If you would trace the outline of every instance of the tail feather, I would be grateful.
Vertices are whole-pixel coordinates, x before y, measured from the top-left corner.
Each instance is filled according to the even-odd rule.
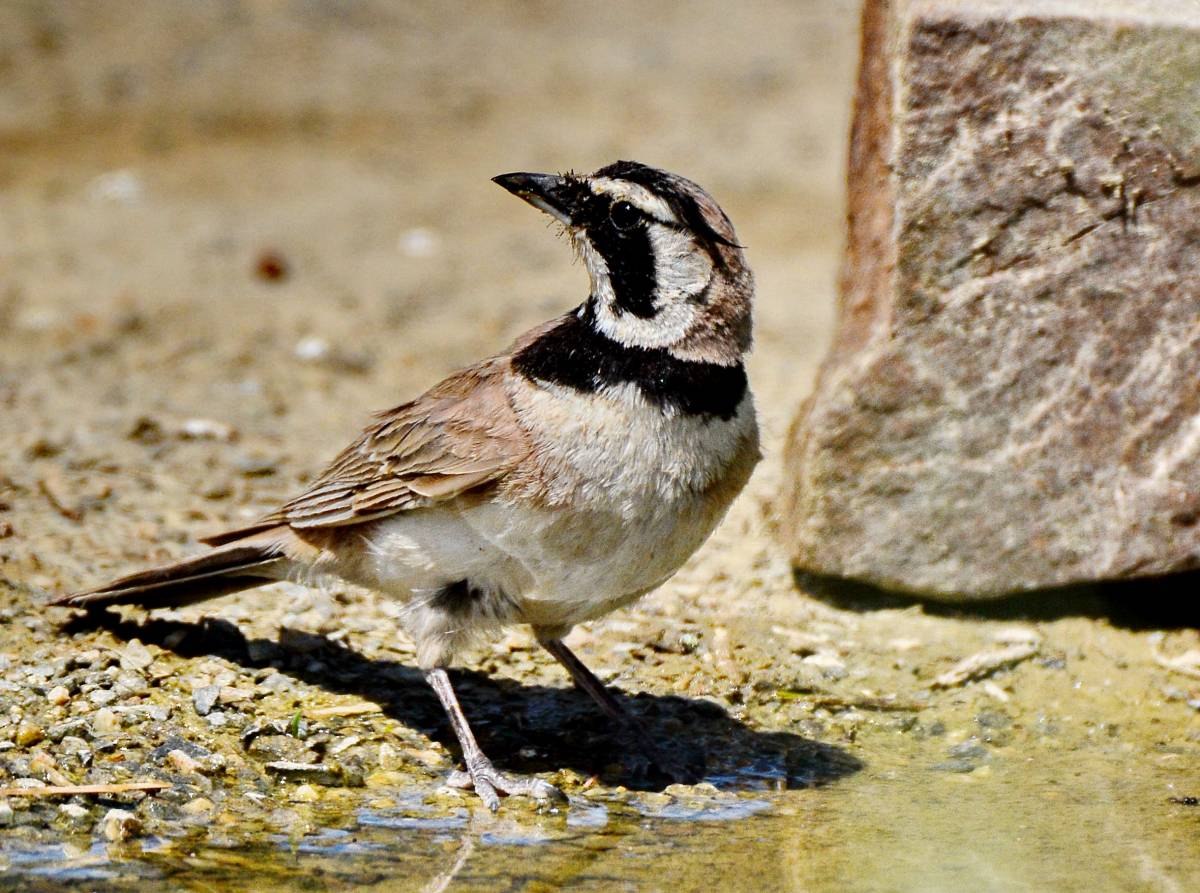
[[[220,533],[200,538],[199,542],[214,547],[223,546],[237,541],[244,540],[250,537],[267,531],[279,529],[280,525],[278,521],[266,520],[247,527],[224,531]]]
[[[96,588],[60,597],[49,603],[57,606],[93,608],[117,604],[133,604],[149,607],[176,607],[266,584],[281,577],[282,565],[287,562],[280,542],[247,541],[216,549],[194,558],[128,575]]]

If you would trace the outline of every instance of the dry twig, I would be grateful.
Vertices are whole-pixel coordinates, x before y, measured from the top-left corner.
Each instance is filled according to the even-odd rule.
[[[134,792],[144,792],[151,793],[172,787],[171,783],[158,781],[81,785],[64,785],[33,787],[12,787],[0,788],[0,797],[15,797],[38,798],[60,796],[120,794]]]
[[[382,708],[378,704],[366,702],[343,704],[309,710],[304,712],[310,719],[320,719],[334,717],[345,717],[363,715],[373,713],[382,712]]]
[[[1037,654],[1040,648],[1036,642],[1018,642],[1001,648],[981,651],[961,661],[950,669],[935,678],[933,687],[940,688],[954,687],[974,679],[982,678],[1001,669],[1013,666]]]

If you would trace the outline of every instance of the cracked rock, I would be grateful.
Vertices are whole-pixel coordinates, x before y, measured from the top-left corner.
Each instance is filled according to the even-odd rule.
[[[837,335],[813,395],[790,433],[787,455],[789,490],[781,500],[782,532],[800,571],[949,600],[985,599],[1019,591],[1196,569],[1200,561],[1200,119],[1194,99],[1200,60],[1200,14],[1194,4],[1159,4],[1142,0],[1088,2],[969,0],[868,0],[850,159],[849,232]]]

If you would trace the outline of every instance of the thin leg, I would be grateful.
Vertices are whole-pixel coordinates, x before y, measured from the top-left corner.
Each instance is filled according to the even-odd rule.
[[[632,734],[643,753],[664,773],[678,779],[691,777],[694,773],[684,769],[673,760],[667,758],[656,744],[643,724],[624,709],[607,688],[565,644],[561,639],[548,639],[540,641],[543,647],[567,670],[575,684],[590,695],[607,716],[619,723]]]
[[[462,710],[447,673],[443,668],[436,668],[426,672],[426,678],[441,702],[459,742],[467,773],[454,773],[449,780],[450,784],[461,787],[471,786],[489,810],[496,812],[500,806],[499,794],[532,796],[536,799],[565,801],[565,797],[558,789],[541,779],[510,775],[496,770],[479,746]]]
[[[565,644],[561,639],[549,639],[541,642],[543,647],[566,669],[577,686],[589,694],[609,717],[619,722],[630,725],[638,725],[637,720],[629,714],[612,695],[607,688]]]

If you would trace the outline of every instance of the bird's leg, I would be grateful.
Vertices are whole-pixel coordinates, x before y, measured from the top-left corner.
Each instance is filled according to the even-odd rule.
[[[642,722],[624,709],[607,688],[565,644],[561,639],[550,638],[539,641],[543,647],[566,669],[577,686],[589,694],[606,715],[620,724],[633,736],[645,756],[652,761],[659,770],[676,779],[681,780],[695,776],[695,772],[686,770],[675,760],[668,758],[655,742]]]
[[[496,769],[480,748],[462,710],[445,669],[436,667],[426,672],[426,678],[438,697],[447,714],[461,749],[466,771],[455,771],[447,781],[454,787],[472,787],[488,809],[495,812],[500,806],[499,794],[531,796],[539,800],[566,801],[565,796],[555,787],[542,779],[510,775]]]

